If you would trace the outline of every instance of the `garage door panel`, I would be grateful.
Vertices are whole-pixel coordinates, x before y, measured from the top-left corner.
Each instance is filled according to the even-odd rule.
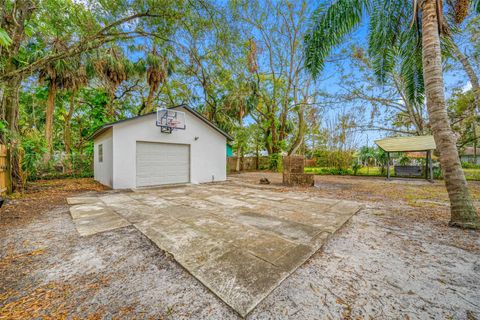
[[[189,174],[190,161],[189,146],[187,145],[160,143],[137,142],[136,157],[136,181],[137,187],[161,185],[164,184],[185,183],[189,182]]]

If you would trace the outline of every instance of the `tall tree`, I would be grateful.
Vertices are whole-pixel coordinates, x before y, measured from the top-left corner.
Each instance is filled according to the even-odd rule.
[[[233,6],[234,16],[248,37],[250,45],[256,50],[251,50],[253,54],[249,59],[249,65],[253,65],[253,78],[256,82],[258,103],[251,115],[264,132],[266,149],[272,159],[272,169],[279,154],[283,151],[294,153],[299,151],[304,139],[305,131],[304,120],[305,104],[315,99],[318,92],[311,88],[311,75],[305,72],[303,50],[301,43],[306,30],[306,21],[310,13],[311,8],[306,1],[235,1]],[[294,129],[298,123],[298,130]]]
[[[427,106],[431,127],[440,155],[440,161],[451,205],[451,216],[450,225],[467,228],[480,228],[480,224],[477,212],[473,205],[463,171],[460,162],[453,132],[451,128],[446,110],[440,41],[440,36],[443,29],[443,0],[424,0],[420,2],[415,1],[413,7],[409,2],[401,0],[337,0],[323,12],[321,7],[313,17],[313,26],[310,33],[306,37],[306,64],[311,73],[316,76],[322,70],[325,59],[333,47],[339,45],[345,36],[360,24],[364,13],[370,14],[369,40],[369,52],[374,58],[379,79],[383,80],[386,71],[391,70],[393,65],[392,56],[392,50],[396,47],[412,49],[409,56],[404,54],[404,67],[410,67],[411,72],[415,71],[419,76],[423,76]],[[420,49],[422,53],[422,72],[418,73],[415,51]],[[410,28],[409,23],[413,19],[414,28]],[[414,80],[418,77],[410,77]]]
[[[39,77],[40,81],[47,84],[48,90],[47,104],[45,114],[45,136],[47,143],[47,149],[48,151],[46,159],[47,161],[50,155],[53,151],[53,119],[55,108],[55,102],[58,91],[64,89],[78,90],[80,86],[85,84],[85,78],[86,76],[82,67],[81,67],[78,57],[57,60],[46,65],[44,69],[40,70]],[[62,51],[66,45],[59,39],[54,39],[53,50],[55,52]]]
[[[87,73],[84,66],[77,60],[75,64],[75,70],[71,74],[70,79],[66,82],[65,87],[70,93],[69,102],[69,107],[67,112],[65,112],[63,116],[64,120],[63,139],[64,137],[64,150],[67,156],[70,156],[72,151],[71,125],[71,121],[75,110],[76,97],[79,90],[87,84],[88,80]]]
[[[163,0],[147,2],[134,0],[127,2],[118,1],[102,2],[87,0],[83,1],[59,0],[45,0],[40,2],[28,0],[0,0],[0,118],[9,130],[9,135],[1,134],[2,142],[9,143],[14,151],[18,141],[19,92],[23,81],[28,77],[35,74],[60,60],[78,56],[112,42],[126,42],[141,37],[153,37],[166,40],[176,22],[184,18],[183,11],[190,6],[186,1],[173,1]],[[55,39],[70,39],[62,50],[51,50]],[[19,168],[18,152],[13,151],[11,162],[13,168]],[[21,185],[20,177],[14,176],[12,172],[20,172],[19,169],[8,173],[15,185]],[[54,94],[49,97],[51,103]]]
[[[93,68],[103,84],[108,95],[108,103],[107,108],[109,116],[113,118],[115,114],[115,94],[118,88],[123,82],[128,80],[135,72],[134,64],[126,57],[121,49],[117,47],[110,47],[105,50],[101,50],[92,61]]]
[[[149,92],[145,104],[145,108],[143,111],[146,113],[153,111],[153,107],[152,105],[154,96],[158,90],[160,85],[166,81],[168,70],[168,62],[166,56],[160,56],[157,52],[156,46],[154,46],[150,54],[147,55],[147,66],[146,75],[147,83],[149,87]]]
[[[363,120],[359,116],[357,124],[360,130],[375,130],[389,132],[395,134],[422,135],[428,133],[428,122],[426,118],[426,108],[423,95],[410,95],[408,87],[408,77],[412,75],[401,67],[401,60],[396,60],[395,67],[388,71],[383,82],[379,84],[372,61],[363,48],[354,46],[347,62],[342,60],[335,63],[335,71],[341,75],[336,85],[340,88],[332,93],[326,92],[322,94],[322,104],[341,107],[348,105],[352,109],[357,109],[359,114],[363,114]],[[394,54],[398,55],[402,53],[395,49]]]

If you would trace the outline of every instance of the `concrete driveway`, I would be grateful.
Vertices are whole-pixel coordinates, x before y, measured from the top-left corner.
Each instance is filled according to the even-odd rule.
[[[350,201],[312,197],[306,193],[280,188],[269,188],[232,182],[128,191],[69,198],[70,211],[79,235],[85,236],[134,224],[136,228],[150,239],[161,249],[173,255],[176,261],[213,292],[242,316],[246,316],[250,311],[324,244],[328,237],[341,227],[350,217],[360,209],[360,204]]]

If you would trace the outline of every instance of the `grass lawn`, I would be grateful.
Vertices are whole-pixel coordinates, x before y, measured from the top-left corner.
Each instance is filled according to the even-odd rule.
[[[324,167],[305,167],[305,173],[313,173],[319,175],[354,175],[352,169],[344,170],[339,170],[334,168]],[[381,167],[363,167],[358,170],[357,175],[360,176],[385,176],[385,173],[381,174]],[[464,168],[464,172],[467,180],[471,180],[480,181],[480,169]],[[390,170],[392,178],[394,175],[394,170],[391,166]]]

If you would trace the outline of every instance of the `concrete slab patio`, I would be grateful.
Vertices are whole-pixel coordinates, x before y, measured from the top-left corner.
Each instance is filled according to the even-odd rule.
[[[272,188],[265,189],[230,182],[226,183],[139,190],[132,192],[114,192],[107,194],[69,198],[70,211],[79,235],[88,235],[132,224],[159,247],[173,255],[175,260],[226,303],[242,316],[246,316],[261,301],[323,245],[330,235],[340,228],[361,206],[355,202],[335,199],[311,198],[305,193]]]

